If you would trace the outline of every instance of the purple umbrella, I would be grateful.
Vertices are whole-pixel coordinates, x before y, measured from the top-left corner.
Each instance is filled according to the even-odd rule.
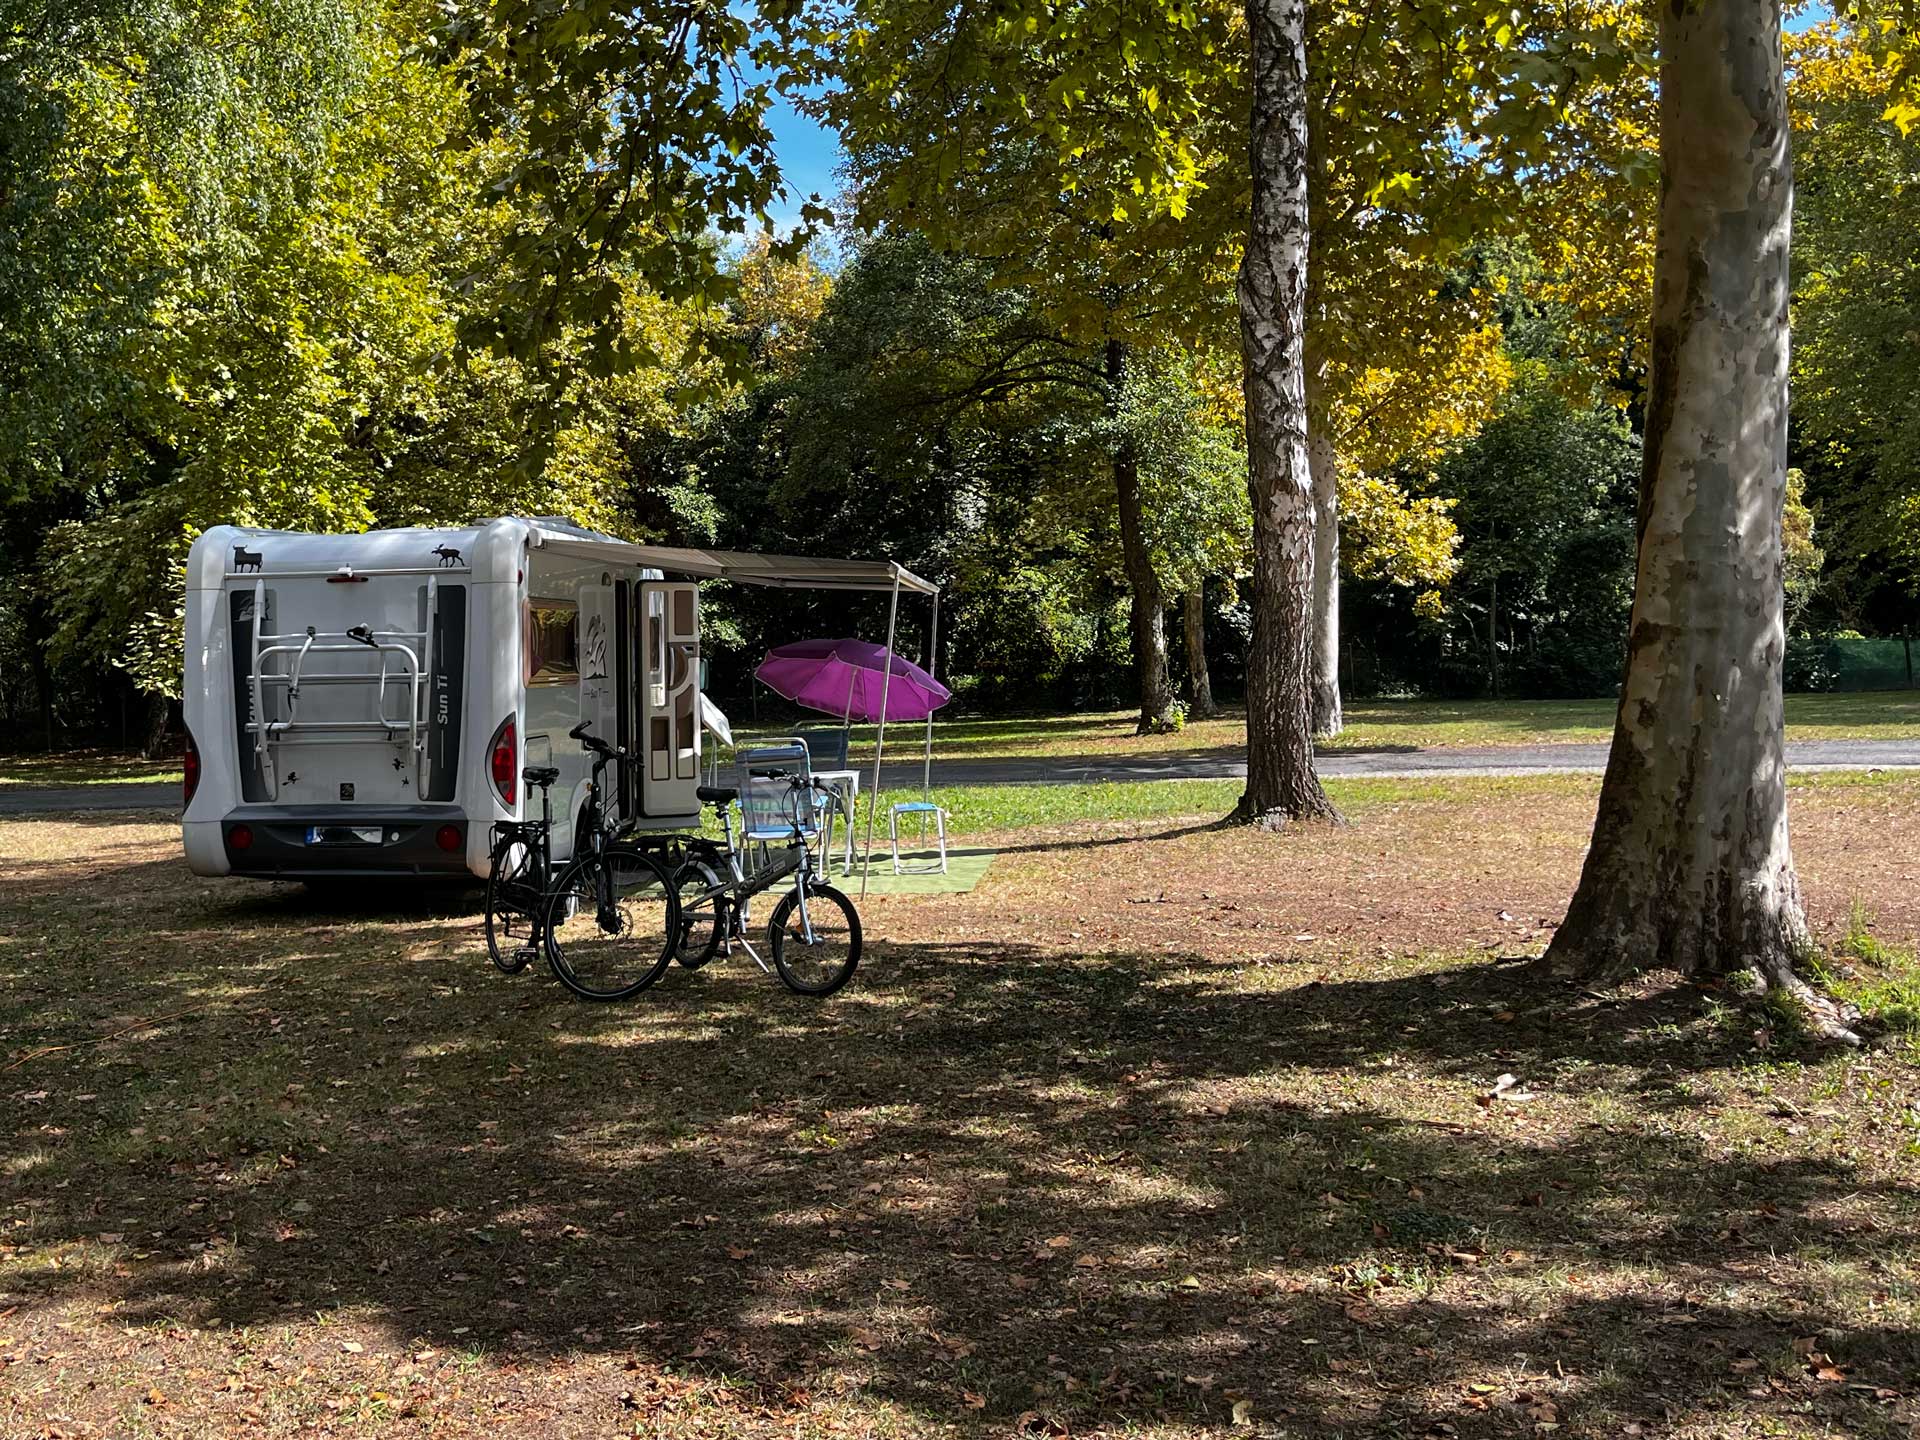
[[[849,638],[805,640],[778,647],[770,651],[754,675],[777,693],[799,705],[838,717],[870,723],[879,720],[884,687],[887,721],[924,720],[951,698],[951,692],[924,670],[878,644]]]

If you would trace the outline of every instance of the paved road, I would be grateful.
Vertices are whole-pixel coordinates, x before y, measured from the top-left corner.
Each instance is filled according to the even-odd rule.
[[[1598,772],[1605,767],[1606,746],[1599,744],[1559,744],[1521,747],[1380,748],[1329,751],[1319,758],[1321,775],[1396,778]],[[1024,783],[1141,782],[1182,779],[1233,779],[1245,775],[1244,761],[1233,752],[1213,751],[1139,757],[1042,758],[935,762],[935,782],[945,786]],[[0,815],[60,812],[178,809],[178,782],[137,782],[56,788],[0,786]],[[1801,771],[1920,768],[1920,741],[1794,741],[1787,746],[1789,768]],[[918,788],[921,770],[918,762],[888,762],[883,776],[889,789]]]

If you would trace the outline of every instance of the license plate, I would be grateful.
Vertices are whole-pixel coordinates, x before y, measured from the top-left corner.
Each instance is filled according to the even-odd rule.
[[[383,838],[383,829],[378,827],[312,826],[307,829],[306,840],[307,845],[354,845],[358,844],[379,845]]]

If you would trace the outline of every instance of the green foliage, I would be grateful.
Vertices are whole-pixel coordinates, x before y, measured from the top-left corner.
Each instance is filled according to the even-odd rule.
[[[1911,626],[1920,589],[1920,257],[1912,239],[1920,225],[1920,194],[1912,180],[1920,165],[1920,131],[1904,131],[1887,116],[1895,75],[1875,55],[1876,43],[1829,23],[1793,40],[1791,53],[1796,189],[1793,393],[1796,436],[1806,454],[1807,494],[1823,519],[1832,582],[1857,608],[1863,597],[1889,582],[1904,594],[1905,623]]]
[[[519,427],[546,384],[517,358],[462,353],[457,332],[509,284],[496,258],[514,212],[482,188],[511,145],[467,146],[468,100],[459,76],[425,54],[421,5],[137,5],[100,2],[87,24],[22,29],[3,76],[3,121],[30,146],[0,186],[9,221],[0,259],[0,468],[9,512],[10,609],[47,618],[55,663],[116,665],[143,690],[170,694],[178,687],[182,561],[195,533],[221,522],[339,531],[379,524],[457,522],[482,514],[546,512],[616,529],[623,442],[637,429],[673,424],[677,388],[702,382],[701,372],[652,370],[595,381],[578,361],[586,340],[563,333],[550,348],[567,362],[567,428],[529,437]],[[634,344],[680,351],[692,327],[685,311],[626,284],[615,319]]]
[[[1601,692],[1618,683],[1632,583],[1633,501],[1639,447],[1623,416],[1610,407],[1581,406],[1569,401],[1546,366],[1530,361],[1518,367],[1515,384],[1488,425],[1443,456],[1427,485],[1431,495],[1456,499],[1450,514],[1459,531],[1458,571],[1450,598],[1447,649],[1457,657],[1455,688],[1475,677],[1497,692],[1574,695]]]
[[[578,337],[580,362],[598,378],[718,352],[738,356],[723,307],[738,283],[711,239],[711,232],[742,233],[751,219],[770,230],[769,207],[786,194],[767,118],[779,95],[793,86],[805,54],[787,2],[740,9],[714,0],[637,4],[630,0],[584,0],[559,7],[545,0],[446,0],[441,36],[472,97],[473,131],[482,141],[506,140],[490,187],[514,207],[501,251],[509,273],[495,308],[467,316],[467,335],[501,353],[553,365],[548,348],[568,335]],[[650,294],[695,308],[701,320],[665,348],[621,320],[633,278]],[[814,195],[801,208],[809,225],[829,216]],[[805,229],[779,246],[788,258],[805,244]]]

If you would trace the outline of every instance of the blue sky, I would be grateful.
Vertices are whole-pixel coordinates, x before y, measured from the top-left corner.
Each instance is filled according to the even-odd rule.
[[[840,185],[833,172],[843,159],[834,133],[794,109],[789,101],[780,99],[768,117],[777,143],[776,151],[790,194],[786,200],[772,207],[771,214],[778,227],[784,231],[797,221],[800,204],[815,192],[830,203]]]

